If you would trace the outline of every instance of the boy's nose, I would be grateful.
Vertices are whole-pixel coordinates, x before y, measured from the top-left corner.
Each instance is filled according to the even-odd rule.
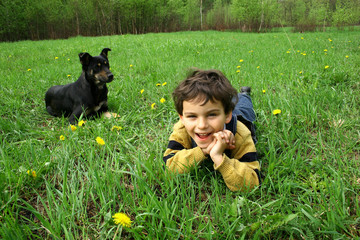
[[[199,126],[196,126],[200,129],[204,129],[207,128],[207,122],[205,118],[199,118],[198,120],[198,124],[197,125]]]

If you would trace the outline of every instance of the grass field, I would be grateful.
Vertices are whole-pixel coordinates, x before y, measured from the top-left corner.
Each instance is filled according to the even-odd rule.
[[[79,37],[63,40],[0,43],[0,117],[0,239],[248,239],[360,239],[360,120],[360,31],[332,31],[319,33],[284,33],[253,34],[229,32],[193,32],[95,37]],[[225,185],[220,175],[199,169],[190,174],[169,178],[164,171],[162,157],[173,125],[178,119],[170,94],[180,80],[184,79],[190,67],[220,69],[238,90],[242,86],[251,86],[253,101],[257,117],[258,150],[264,175],[262,187],[247,193],[231,192]],[[116,119],[98,119],[90,121],[72,131],[66,119],[52,117],[45,111],[44,94],[50,86],[74,82],[82,72],[77,53],[86,52],[97,56],[105,46],[111,48],[109,59],[115,78],[109,86],[109,108],[121,116]],[[128,214],[132,222],[130,227],[114,224],[112,217],[117,212]],[[102,138],[106,144],[98,145],[96,137]],[[281,114],[273,115],[274,109],[281,109]]]

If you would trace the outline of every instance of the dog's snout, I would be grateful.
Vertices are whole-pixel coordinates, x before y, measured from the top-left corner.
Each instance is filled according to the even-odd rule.
[[[113,77],[114,77],[112,73],[110,73],[106,76],[109,78],[107,79],[111,81],[112,79],[113,81]]]

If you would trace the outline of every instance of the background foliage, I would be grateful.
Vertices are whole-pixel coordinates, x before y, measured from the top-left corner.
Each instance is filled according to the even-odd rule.
[[[38,40],[45,39],[65,38],[78,35],[89,36],[127,34],[127,33],[138,34],[152,32],[169,32],[185,30],[209,30],[240,29],[244,31],[268,31],[275,26],[293,26],[295,31],[313,31],[317,29],[325,30],[326,26],[335,26],[341,28],[355,25],[360,23],[360,2],[356,0],[284,0],[280,1],[274,0],[153,0],[149,1],[139,0],[34,0],[1,0],[0,5],[0,41],[12,41],[26,39]]]
[[[27,41],[0,44],[1,73],[0,102],[0,239],[7,239],[355,239],[360,237],[360,165],[359,161],[360,69],[360,31],[341,31],[329,29],[325,32],[303,33],[249,33],[205,31],[93,37],[76,37],[65,40]],[[232,192],[227,189],[220,175],[200,167],[190,174],[169,178],[164,171],[162,157],[173,125],[178,119],[171,98],[171,92],[191,67],[220,69],[238,90],[242,86],[252,86],[252,97],[257,117],[257,149],[261,157],[262,172],[265,176],[261,187],[247,193]],[[82,72],[77,53],[84,52],[97,56],[104,47],[110,47],[109,60],[115,79],[108,85],[110,110],[122,116],[116,119],[96,119],[73,131],[69,126],[67,119],[51,117],[45,110],[44,95],[49,86],[74,82]],[[126,213],[133,222],[130,227],[115,226],[111,218],[117,212]],[[95,140],[100,136],[106,144],[101,146]],[[271,114],[274,108],[283,111],[278,115]]]

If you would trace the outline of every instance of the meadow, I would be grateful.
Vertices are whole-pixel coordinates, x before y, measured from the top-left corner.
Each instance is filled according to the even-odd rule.
[[[0,117],[0,238],[5,239],[360,239],[360,233],[360,131],[360,31],[339,31],[330,29],[326,32],[304,33],[277,32],[262,34],[206,31],[94,37],[76,37],[64,40],[0,42]],[[219,173],[209,172],[203,168],[195,169],[191,174],[169,177],[164,170],[162,156],[174,123],[178,121],[171,97],[172,90],[184,78],[191,67],[221,70],[238,90],[242,86],[251,86],[253,103],[257,116],[257,147],[264,177],[261,187],[245,193],[228,191]],[[97,56],[105,46],[111,48],[109,60],[115,79],[108,85],[110,111],[120,114],[120,118],[88,120],[84,125],[71,128],[66,118],[54,118],[45,111],[44,95],[49,86],[69,83],[77,80],[81,72],[78,54],[83,51]],[[112,217],[116,213],[125,213],[131,220],[131,226],[116,225]],[[103,146],[96,141],[97,136],[103,140]],[[281,110],[280,114],[273,114],[275,109]]]

